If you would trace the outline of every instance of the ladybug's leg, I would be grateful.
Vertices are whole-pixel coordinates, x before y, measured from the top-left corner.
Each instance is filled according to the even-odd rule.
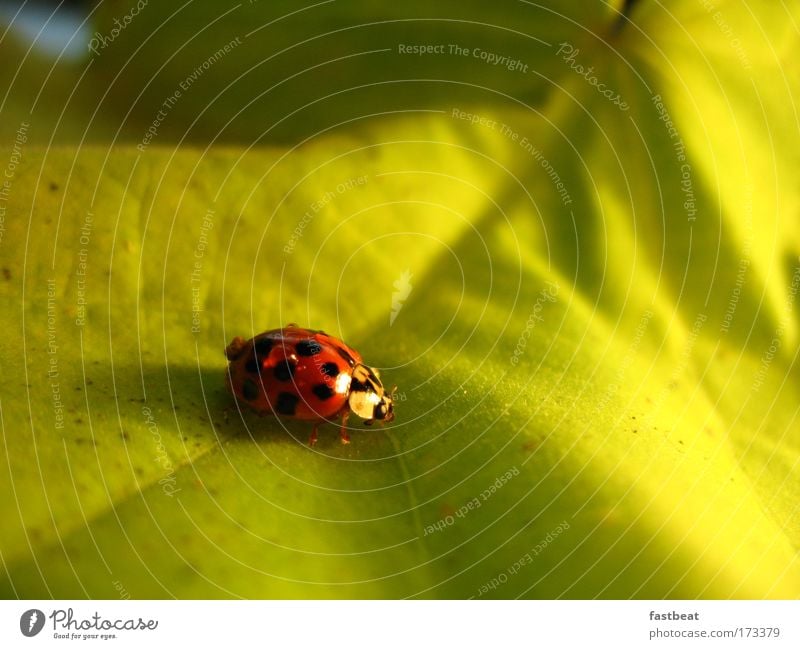
[[[311,434],[308,441],[309,446],[315,446],[317,442],[318,438],[318,432],[319,422],[315,422],[313,426]]]
[[[345,410],[342,415],[342,419],[340,429],[340,439],[343,444],[350,444],[350,438],[347,432],[346,427],[347,422],[349,415],[349,410]]]

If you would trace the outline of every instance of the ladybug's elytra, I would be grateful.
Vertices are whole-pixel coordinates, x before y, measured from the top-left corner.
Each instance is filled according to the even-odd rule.
[[[393,421],[393,394],[385,391],[376,370],[364,365],[360,354],[340,340],[321,331],[308,329],[290,324],[283,328],[266,331],[249,340],[235,337],[225,350],[229,362],[227,376],[228,387],[237,400],[260,414],[272,414],[315,422],[309,442],[312,446],[317,440],[317,427],[324,421],[341,416],[340,436],[342,443],[350,443],[345,426],[351,411],[371,424],[375,419],[385,422]]]

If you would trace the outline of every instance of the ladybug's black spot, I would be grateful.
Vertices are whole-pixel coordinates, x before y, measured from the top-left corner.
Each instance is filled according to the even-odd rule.
[[[299,400],[298,396],[287,392],[279,393],[275,409],[278,414],[287,415],[294,415],[296,411],[296,407]]]
[[[245,399],[249,401],[255,400],[258,396],[259,391],[257,386],[255,382],[249,379],[245,379],[242,386],[242,393]]]
[[[296,344],[295,349],[298,355],[306,357],[318,355],[323,350],[320,344],[314,340],[302,340]]]
[[[259,338],[254,341],[253,349],[245,367],[247,371],[252,374],[260,374],[264,361],[268,356],[274,344],[273,340],[269,338]]]
[[[288,360],[282,360],[274,367],[273,372],[275,378],[279,381],[288,381],[292,379],[295,368],[295,365]]]
[[[263,337],[256,340],[254,344],[254,348],[256,355],[257,359],[262,359],[266,358],[269,354],[275,342],[270,338]]]
[[[313,387],[312,391],[319,399],[323,401],[328,399],[332,397],[334,393],[332,389],[325,383],[321,383]]]
[[[339,374],[340,370],[338,365],[333,362],[328,362],[322,365],[321,370],[322,374],[331,378],[335,378]]]
[[[336,350],[341,357],[351,366],[355,366],[355,361],[351,355],[343,348],[336,346]]]
[[[254,351],[248,360],[246,364],[246,371],[252,374],[259,374],[259,364],[258,359]]]

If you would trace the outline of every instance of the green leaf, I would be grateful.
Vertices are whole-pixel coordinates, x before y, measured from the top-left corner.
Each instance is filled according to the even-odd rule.
[[[796,227],[797,73],[785,67],[798,42],[787,15],[719,2],[720,18],[697,3],[680,3],[669,12],[642,0],[621,29],[604,4],[569,19],[533,4],[513,7],[547,46],[506,35],[507,51],[528,57],[529,73],[492,70],[481,87],[450,94],[448,82],[406,82],[428,65],[469,78],[481,61],[422,58],[411,65],[392,51],[388,71],[360,62],[348,70],[407,80],[364,95],[340,95],[256,147],[164,145],[206,105],[188,97],[166,131],[147,146],[45,148],[21,142],[0,156],[15,163],[2,201],[0,387],[3,596],[9,597],[422,597],[787,598],[800,596],[797,367],[800,240]],[[316,448],[306,446],[309,425],[239,411],[224,386],[225,344],[291,321],[327,330],[357,348],[399,392],[392,425],[354,430],[350,446],[340,445],[334,426],[324,426]],[[401,39],[432,40],[402,24],[370,34],[393,48]],[[309,29],[345,24],[354,17],[328,8]],[[580,64],[628,104],[624,111],[577,70]],[[392,319],[394,286],[408,270],[411,290]],[[471,24],[452,28],[469,45],[492,30]],[[204,128],[212,129],[229,114],[211,102]],[[262,130],[243,117],[237,132],[256,141]],[[301,58],[269,72],[288,76],[309,63]],[[278,100],[264,122],[294,110]],[[321,96],[329,84],[302,88],[308,97]],[[294,34],[264,29],[291,44]],[[248,46],[241,61],[264,56]],[[332,42],[345,49],[354,43],[341,35]],[[187,34],[197,33],[199,21],[182,24]],[[114,67],[110,50],[96,65]],[[422,111],[382,114],[391,106]]]

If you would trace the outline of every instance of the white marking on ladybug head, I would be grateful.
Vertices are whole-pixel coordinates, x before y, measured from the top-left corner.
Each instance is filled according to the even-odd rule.
[[[352,379],[351,375],[347,372],[342,372],[335,378],[335,385],[334,389],[336,393],[342,395],[346,395],[350,389]]]
[[[383,387],[374,370],[359,363],[353,370],[351,387],[348,402],[352,412],[365,420],[369,425],[374,419],[389,421],[393,420],[393,398],[385,392]]]
[[[375,406],[375,399],[380,399],[376,393],[371,391],[366,391],[358,390],[350,392],[349,401],[349,406],[352,412],[363,419],[368,420],[372,419]]]

